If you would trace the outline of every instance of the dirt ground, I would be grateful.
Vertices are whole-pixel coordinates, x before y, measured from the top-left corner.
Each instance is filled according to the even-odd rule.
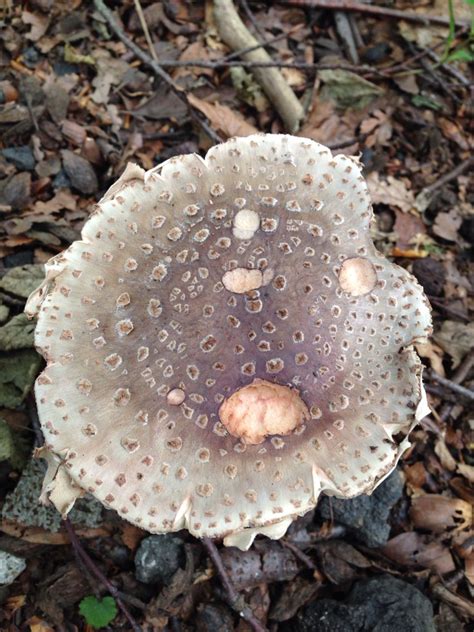
[[[473,0],[341,2],[282,1],[188,2],[184,0],[102,2],[82,0],[3,0],[0,9],[0,543],[0,575],[10,578],[0,588],[0,630],[11,632],[90,631],[94,629],[185,632],[266,630],[355,632],[408,630],[450,632],[473,629],[474,563],[472,512],[474,497],[474,311],[473,108],[470,64],[474,59]],[[23,315],[25,300],[43,277],[43,263],[76,240],[95,203],[132,160],[147,170],[173,156],[193,152],[203,154],[216,142],[257,132],[294,133],[326,145],[336,153],[360,156],[376,213],[372,236],[380,252],[416,276],[431,303],[434,331],[430,341],[416,346],[425,366],[424,378],[431,412],[411,433],[411,444],[396,470],[372,496],[348,501],[323,499],[316,509],[295,522],[280,542],[259,538],[246,554],[217,544],[217,554],[239,599],[224,585],[211,560],[213,549],[185,533],[153,537],[90,500],[83,501],[65,526],[54,511],[37,504],[44,468],[30,453],[43,443],[32,387],[44,363],[33,347],[34,324]],[[232,20],[232,6],[246,25],[243,40]]]

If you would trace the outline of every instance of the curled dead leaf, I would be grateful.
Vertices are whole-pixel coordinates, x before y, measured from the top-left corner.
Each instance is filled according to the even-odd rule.
[[[436,494],[428,494],[419,496],[413,498],[409,514],[415,528],[425,529],[437,533],[443,533],[447,531],[458,531],[472,526],[472,506],[463,500],[455,498],[451,498]]]

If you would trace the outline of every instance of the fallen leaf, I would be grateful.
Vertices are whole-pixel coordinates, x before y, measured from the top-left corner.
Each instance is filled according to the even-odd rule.
[[[214,129],[220,131],[228,138],[236,136],[246,136],[258,133],[258,131],[254,126],[250,124],[238,113],[225,106],[216,103],[212,104],[201,99],[190,93],[188,96],[189,103],[203,113],[209,120]]]
[[[455,472],[457,464],[455,460],[451,454],[443,438],[440,438],[436,441],[434,449],[435,453],[438,457],[443,467],[449,471]]]
[[[30,32],[26,34],[26,38],[34,42],[38,41],[46,32],[48,28],[49,24],[49,17],[44,15],[37,14],[24,10],[21,18],[24,23],[31,26]]]
[[[34,348],[34,332],[36,324],[34,321],[28,319],[27,315],[22,313],[15,316],[8,322],[0,328],[0,351],[11,351],[17,349]]]
[[[403,212],[397,208],[395,208],[395,213],[396,217],[394,226],[394,230],[397,236],[396,247],[402,250],[410,249],[413,245],[417,243],[417,237],[426,233],[425,225],[420,217],[407,212]]]
[[[472,526],[472,509],[471,505],[463,500],[435,494],[425,494],[412,498],[412,504],[409,512],[410,518],[415,528],[427,530],[437,533],[441,533],[459,531]]]
[[[33,616],[24,623],[29,626],[30,632],[55,632],[53,627],[52,627],[44,620],[36,616]]]
[[[383,89],[360,76],[349,71],[339,69],[333,70],[326,69],[318,71],[318,77],[323,84],[320,93],[321,99],[334,101],[339,109],[362,109],[368,105],[377,97],[383,94]],[[324,57],[324,62],[328,59]]]
[[[464,357],[471,349],[473,345],[474,335],[474,323],[461,323],[457,321],[445,320],[442,324],[441,328],[433,334],[434,340],[453,358],[453,368],[457,368]]]
[[[396,178],[390,175],[382,180],[378,172],[371,172],[367,178],[367,183],[373,204],[381,203],[399,208],[402,212],[409,212],[414,206],[415,199],[413,193],[407,186],[403,178]]]
[[[450,210],[451,211],[438,213],[432,228],[433,232],[438,236],[448,241],[456,242],[459,238],[458,230],[461,226],[463,220],[455,208]]]
[[[401,565],[408,567],[417,567],[428,568],[440,574],[451,572],[456,568],[451,554],[448,548],[437,542],[430,542],[424,537],[413,531],[402,533],[388,541],[388,543],[383,547],[382,552],[390,559]]]
[[[0,281],[0,289],[12,294],[26,299],[40,284],[44,278],[44,265],[28,264],[27,265],[10,268]]]
[[[419,342],[415,343],[415,347],[419,355],[424,358],[429,360],[432,368],[436,371],[435,372],[445,378],[445,372],[444,367],[442,362],[444,354],[443,350],[439,346],[430,341],[425,342]]]
[[[461,463],[457,465],[457,472],[459,473],[467,479],[470,483],[474,484],[474,466],[469,465]]]

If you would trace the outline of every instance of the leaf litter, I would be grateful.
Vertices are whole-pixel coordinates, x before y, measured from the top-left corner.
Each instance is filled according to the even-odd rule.
[[[230,578],[261,620],[274,628],[280,622],[300,620],[308,604],[327,597],[343,600],[351,586],[374,574],[388,573],[420,586],[432,603],[437,621],[467,625],[474,588],[474,559],[471,530],[474,477],[472,406],[456,396],[456,386],[473,390],[474,192],[466,165],[473,146],[465,62],[439,63],[449,30],[431,24],[350,13],[350,29],[337,28],[332,10],[315,11],[306,3],[238,3],[240,15],[260,40],[265,37],[270,58],[293,66],[280,71],[306,110],[298,134],[329,145],[335,152],[355,155],[363,163],[375,211],[373,234],[378,248],[416,276],[432,302],[434,338],[416,346],[426,366],[428,398],[433,413],[412,434],[412,444],[398,467],[404,478],[403,496],[390,511],[388,543],[375,549],[358,544],[342,526],[316,512],[297,521],[286,537],[288,545],[259,539],[247,554],[224,548],[221,555]],[[123,30],[146,54],[151,55],[136,8],[142,6],[155,54],[189,102],[189,106],[119,40],[91,2],[35,0],[9,7],[0,38],[0,493],[0,550],[35,545],[18,580],[0,595],[0,628],[48,632],[65,621],[76,629],[86,629],[82,613],[91,625],[111,622],[113,629],[128,629],[123,613],[115,610],[104,586],[78,575],[77,564],[58,516],[54,519],[32,500],[43,472],[29,454],[41,442],[31,391],[43,362],[34,349],[33,326],[22,313],[24,302],[43,276],[43,263],[75,240],[101,193],[121,174],[128,160],[149,168],[178,153],[206,150],[213,142],[196,119],[203,116],[209,129],[224,138],[263,131],[284,132],[284,127],[249,66],[229,63],[240,59],[221,42],[210,3],[137,1],[115,6]],[[103,573],[127,595],[136,620],[155,629],[245,629],[231,609],[199,542],[182,533],[186,561],[167,585],[150,588],[137,581],[133,568],[134,556],[146,533],[101,510],[89,524],[76,527]],[[401,0],[376,5],[429,17],[447,14],[444,1],[410,8]],[[472,14],[469,3],[452,0],[456,19],[469,20]],[[450,46],[465,50],[467,35],[461,32]],[[430,370],[447,381],[432,380]],[[26,485],[33,472],[34,487]]]

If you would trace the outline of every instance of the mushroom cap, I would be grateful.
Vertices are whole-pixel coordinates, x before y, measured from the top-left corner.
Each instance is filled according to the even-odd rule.
[[[321,492],[346,498],[369,492],[391,472],[408,443],[406,435],[426,410],[420,363],[412,345],[431,333],[430,307],[416,279],[376,251],[369,234],[372,212],[368,191],[356,158],[332,154],[326,147],[304,138],[270,134],[236,138],[210,149],[205,159],[193,154],[175,157],[147,172],[132,164],[100,202],[83,229],[82,238],[47,264],[46,282],[28,299],[27,312],[38,315],[35,344],[48,362],[36,385],[38,409],[48,451],[55,456],[57,471],[48,476],[48,491],[65,513],[78,489],[90,492],[124,518],[150,532],[161,533],[187,528],[194,536],[226,536],[225,542],[247,548],[257,533],[280,537],[293,519],[314,507]],[[252,446],[229,434],[218,416],[223,401],[256,379],[296,389],[311,417],[286,436],[273,435]],[[241,269],[244,275],[227,273]]]

